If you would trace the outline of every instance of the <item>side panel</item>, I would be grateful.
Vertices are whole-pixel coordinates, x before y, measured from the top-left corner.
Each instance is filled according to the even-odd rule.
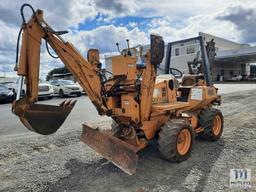
[[[124,116],[131,117],[131,118],[134,122],[138,123],[140,118],[139,117],[139,105],[134,99],[134,98],[133,94],[130,94],[126,95],[122,95],[121,98],[122,108],[124,109],[124,113],[122,115]]]
[[[127,75],[127,80],[135,80],[136,78],[136,59],[130,56],[128,56],[124,57],[123,55],[119,55],[119,56],[112,57],[112,72],[114,76],[117,75]]]
[[[143,124],[142,128],[145,134],[146,138],[150,140],[151,138],[152,140],[157,130],[159,130],[161,127],[163,125],[168,121],[169,117],[169,115],[164,114],[160,114],[156,116],[151,118],[150,121],[144,121]]]
[[[206,106],[211,105],[211,102],[215,100],[218,96],[217,95],[216,89],[214,87],[202,86],[199,86],[191,88],[189,97],[188,101],[190,104],[190,108],[189,106],[188,110],[196,110],[198,109],[208,107]]]

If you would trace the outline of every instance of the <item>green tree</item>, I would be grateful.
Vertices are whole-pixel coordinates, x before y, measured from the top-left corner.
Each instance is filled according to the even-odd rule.
[[[48,72],[47,76],[46,77],[47,82],[48,81],[52,79],[54,73],[55,74],[61,74],[70,73],[70,72],[66,67],[65,65],[64,67],[56,68],[55,68]]]

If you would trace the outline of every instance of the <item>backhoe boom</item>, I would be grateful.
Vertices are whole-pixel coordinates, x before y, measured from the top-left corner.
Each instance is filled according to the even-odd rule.
[[[38,91],[40,56],[40,48],[42,39],[45,39],[50,45],[58,56],[67,67],[74,76],[90,98],[92,102],[96,107],[100,115],[106,114],[107,108],[103,104],[101,93],[101,86],[99,62],[99,54],[98,50],[93,49],[88,51],[88,57],[90,60],[88,61],[80,54],[78,50],[74,48],[72,44],[63,41],[48,25],[43,19],[43,11],[37,10],[33,16],[28,23],[24,23],[22,27],[23,28],[22,41],[18,70],[18,75],[25,76],[27,90],[26,91],[26,97],[13,103],[13,112],[19,116],[22,116],[29,105],[35,103],[37,100],[38,95]]]

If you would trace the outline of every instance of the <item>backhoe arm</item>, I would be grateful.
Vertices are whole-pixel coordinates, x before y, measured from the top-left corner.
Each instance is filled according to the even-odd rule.
[[[72,74],[86,92],[90,99],[97,109],[100,115],[105,114],[107,110],[103,103],[101,95],[101,82],[100,78],[99,57],[99,52],[95,49],[89,50],[88,55],[89,62],[81,55],[71,43],[67,42],[65,43],[51,32],[47,32],[46,39],[62,61],[67,67]]]
[[[94,49],[88,51],[88,62],[72,44],[64,41],[59,35],[61,32],[54,31],[43,19],[43,10],[37,10],[29,21],[23,23],[22,28],[23,31],[22,36],[22,42],[18,67],[17,74],[22,77],[25,77],[26,82],[26,95],[21,100],[18,94],[17,99],[13,104],[13,112],[18,115],[25,126],[29,129],[42,134],[50,134],[56,131],[62,124],[73,107],[75,103],[70,101],[61,103],[60,106],[52,106],[35,104],[38,96],[39,71],[40,67],[40,48],[42,39],[46,39],[46,43],[50,45],[58,56],[67,67],[85,91],[101,115],[106,114],[107,110],[103,103],[103,99],[101,96],[101,80],[100,71],[99,54],[98,50]],[[48,121],[52,124],[47,124],[43,123]],[[37,123],[41,120],[42,124]],[[52,118],[52,122],[48,120]]]

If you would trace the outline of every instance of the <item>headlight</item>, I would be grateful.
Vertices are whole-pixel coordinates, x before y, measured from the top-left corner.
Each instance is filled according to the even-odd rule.
[[[12,96],[13,94],[13,92],[11,91],[10,92],[9,91],[7,95],[9,96]]]

